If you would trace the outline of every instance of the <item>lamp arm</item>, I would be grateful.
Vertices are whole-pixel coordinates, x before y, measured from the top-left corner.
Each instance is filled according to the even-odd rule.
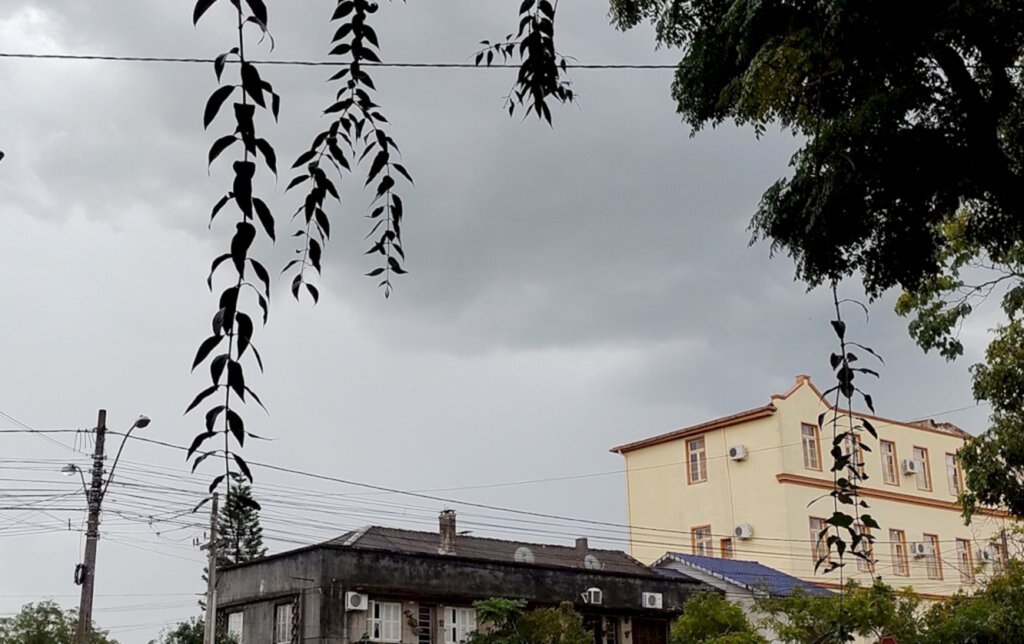
[[[104,499],[111,481],[112,481],[115,470],[121,454],[126,442],[135,428],[134,424],[124,436],[115,457],[100,496],[100,500]]]

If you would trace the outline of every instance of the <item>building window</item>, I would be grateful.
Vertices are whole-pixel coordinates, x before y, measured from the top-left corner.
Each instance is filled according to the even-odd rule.
[[[379,602],[375,601],[370,604],[369,634],[371,641],[382,642],[401,642],[401,605],[397,602]]]
[[[909,576],[909,571],[908,550],[905,532],[903,530],[889,529],[889,538],[891,550],[893,575]]]
[[[874,572],[875,565],[870,528],[859,522],[854,524],[854,528],[857,534],[863,535],[863,539],[858,543],[857,552],[860,554],[856,557],[857,563],[857,569],[861,572]]]
[[[882,475],[884,483],[894,485],[899,485],[898,470],[898,460],[895,445],[892,441],[880,440],[880,447],[882,471]]]
[[[721,558],[726,559],[734,559],[734,543],[732,538],[725,538],[720,540],[720,548]]]
[[[916,476],[917,480],[917,486],[919,490],[932,491],[931,476],[927,448],[913,447],[913,456],[914,460],[917,464],[917,468],[918,472]]]
[[[476,621],[475,610],[471,608],[453,607],[446,607],[444,611],[444,622],[445,644],[459,644],[463,642],[468,638],[469,634],[476,630]]]
[[[844,436],[843,443],[844,453],[850,456],[848,469],[855,471],[862,477],[864,476],[864,461],[863,448],[859,436],[851,433]]]
[[[710,525],[696,527],[691,529],[691,541],[692,551],[694,555],[713,557],[711,527]]]
[[[705,482],[707,479],[707,471],[705,441],[704,437],[703,436],[686,441],[687,453],[687,460],[688,482],[691,484]]]
[[[244,622],[243,613],[239,611],[228,614],[227,619],[227,634],[231,637],[239,644],[244,644],[243,639],[243,624]]]
[[[829,561],[829,548],[827,542],[827,535],[821,534],[827,529],[827,525],[824,519],[815,517],[809,517],[809,532],[813,559],[816,564],[820,561],[826,565]]]
[[[293,641],[293,602],[286,604],[279,604],[275,606],[274,633],[274,644],[291,644]]]
[[[945,453],[945,459],[949,493],[954,496],[958,496],[963,489],[962,474],[955,454],[951,453]]]
[[[991,542],[990,547],[995,556],[993,563],[993,573],[998,575],[1005,571],[1005,567],[1007,554],[1004,545],[1005,533],[1001,531],[997,538],[999,540]]]
[[[817,426],[805,423],[801,425],[803,460],[805,469],[821,471],[821,458],[819,434],[819,430]]]
[[[619,630],[619,620],[615,617],[605,617],[603,620],[603,644],[618,644],[619,642],[618,634]]]
[[[960,571],[960,579],[962,583],[969,584],[973,584],[975,581],[973,557],[971,550],[971,541],[964,539],[956,539],[957,560]]]
[[[925,557],[927,575],[929,579],[938,580],[943,580],[941,560],[940,542],[937,535],[924,534],[923,536],[926,543],[930,544],[932,549],[932,553]]]
[[[433,644],[434,640],[433,635],[433,625],[434,621],[433,616],[433,607],[428,604],[420,603],[418,609],[417,640],[418,644]]]

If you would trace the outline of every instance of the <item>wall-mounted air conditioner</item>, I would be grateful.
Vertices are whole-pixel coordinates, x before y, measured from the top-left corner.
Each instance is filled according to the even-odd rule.
[[[902,470],[903,474],[910,475],[916,475],[919,469],[918,466],[918,462],[912,459],[902,459]]]
[[[752,525],[748,523],[740,523],[734,527],[734,538],[741,540],[746,540],[752,538],[754,533],[754,530]]]
[[[364,611],[368,609],[368,596],[362,593],[349,591],[345,596],[345,609],[348,611]]]
[[[914,558],[922,558],[934,555],[934,550],[932,544],[927,542],[912,542],[910,550]]]
[[[663,609],[663,597],[662,593],[650,592],[642,592],[642,603],[644,608],[651,609]]]
[[[728,453],[729,459],[733,461],[741,461],[746,460],[748,452],[747,448],[744,445],[740,444],[739,445],[735,445],[729,448]]]

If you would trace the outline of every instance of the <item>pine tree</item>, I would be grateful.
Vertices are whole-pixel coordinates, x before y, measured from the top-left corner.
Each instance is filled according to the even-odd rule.
[[[258,506],[253,499],[250,485],[237,485],[230,488],[226,502],[219,510],[217,532],[217,568],[229,565],[250,561],[265,556],[267,549],[263,544]],[[208,578],[208,567],[204,567],[202,578],[205,590]],[[205,601],[201,599],[199,604],[205,610]]]
[[[231,488],[224,505],[220,510],[218,520],[217,563],[218,567],[250,561],[264,556],[267,550],[263,544],[262,533],[257,506],[253,502],[250,485],[237,485]]]

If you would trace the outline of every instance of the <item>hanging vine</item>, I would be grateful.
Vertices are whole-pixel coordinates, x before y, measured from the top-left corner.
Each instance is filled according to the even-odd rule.
[[[567,59],[558,53],[554,41],[554,26],[557,0],[553,4],[548,0],[523,0],[519,8],[520,20],[517,34],[509,34],[501,41],[493,43],[488,40],[480,41],[484,48],[476,53],[474,64],[490,66],[499,55],[504,63],[518,58],[520,62],[516,80],[505,100],[505,106],[511,117],[518,108],[524,108],[527,116],[531,111],[551,124],[552,118],[548,101],[552,98],[562,104],[574,102],[575,97],[571,83],[565,76],[567,69]]]
[[[819,432],[823,434],[827,426],[832,431],[831,447],[833,488],[829,495],[832,499],[833,511],[818,535],[818,546],[826,545],[815,564],[815,571],[822,569],[824,573],[838,571],[840,588],[839,607],[840,619],[836,626],[839,642],[848,640],[849,629],[843,617],[842,598],[844,590],[843,575],[846,555],[850,554],[874,567],[873,545],[875,538],[871,531],[881,527],[867,511],[869,506],[860,493],[863,483],[869,478],[865,471],[864,453],[872,450],[862,439],[865,433],[878,440],[877,431],[868,418],[855,414],[853,408],[854,398],[858,395],[871,412],[875,413],[872,397],[854,383],[857,374],[879,377],[878,371],[858,365],[859,356],[853,352],[854,347],[882,362],[881,357],[870,348],[847,338],[847,326],[842,315],[843,304],[856,304],[867,314],[865,305],[853,300],[839,299],[837,285],[833,282],[832,291],[835,318],[830,322],[839,344],[839,351],[830,355],[830,366],[835,374],[836,384],[822,393],[825,398],[834,397],[829,409],[818,416]]]
[[[276,176],[276,155],[270,143],[256,135],[255,121],[256,109],[267,110],[277,119],[281,99],[246,56],[245,43],[246,28],[251,25],[259,29],[262,36],[268,35],[266,4],[261,0],[228,0],[235,10],[238,45],[215,58],[214,70],[219,86],[209,97],[204,113],[204,127],[209,127],[216,119],[225,103],[233,97],[234,131],[215,140],[209,150],[208,163],[212,165],[227,150],[241,142],[240,157],[232,162],[233,179],[230,190],[216,202],[211,212],[210,226],[229,202],[237,208],[238,216],[227,251],[213,260],[207,283],[212,292],[217,276],[227,272],[226,286],[220,293],[217,311],[212,319],[212,334],[200,344],[193,363],[193,370],[205,362],[209,364],[211,385],[199,393],[186,410],[187,414],[218,394],[223,397],[205,413],[205,431],[195,436],[186,457],[193,460],[192,470],[211,456],[223,456],[224,473],[214,477],[209,487],[211,493],[223,482],[229,492],[232,481],[253,480],[247,462],[233,449],[233,441],[240,449],[249,435],[237,409],[250,399],[264,406],[246,382],[243,359],[249,355],[262,372],[262,358],[252,341],[255,324],[242,305],[254,299],[261,312],[263,325],[267,322],[270,282],[268,270],[249,253],[260,230],[273,242],[275,236],[273,215],[265,202],[254,194],[253,184],[259,161]],[[192,19],[195,25],[218,0],[197,0]],[[219,434],[223,434],[223,448],[200,452],[201,446]],[[238,71],[238,83],[228,83],[223,73],[229,61]]]
[[[289,184],[286,191],[304,184],[310,185],[302,204],[292,216],[301,219],[302,225],[294,235],[305,242],[284,270],[296,270],[291,286],[293,296],[298,299],[303,288],[316,303],[320,292],[309,280],[308,269],[320,274],[322,252],[330,234],[330,219],[324,207],[327,196],[341,203],[339,190],[324,168],[332,168],[339,179],[369,158],[364,186],[374,185],[375,195],[370,205],[371,229],[367,237],[376,239],[365,253],[379,257],[381,263],[366,274],[371,277],[381,277],[379,284],[388,298],[393,290],[392,276],[407,273],[403,266],[405,258],[401,236],[403,213],[403,201],[395,189],[398,176],[411,184],[412,177],[400,161],[398,147],[387,131],[388,121],[371,96],[376,89],[365,63],[380,63],[379,38],[368,20],[378,9],[377,3],[366,0],[338,0],[331,21],[340,23],[334,35],[330,55],[349,57],[348,62],[329,79],[343,84],[324,113],[333,117],[328,128],[315,136],[310,147],[295,160],[292,167],[300,172]]]

